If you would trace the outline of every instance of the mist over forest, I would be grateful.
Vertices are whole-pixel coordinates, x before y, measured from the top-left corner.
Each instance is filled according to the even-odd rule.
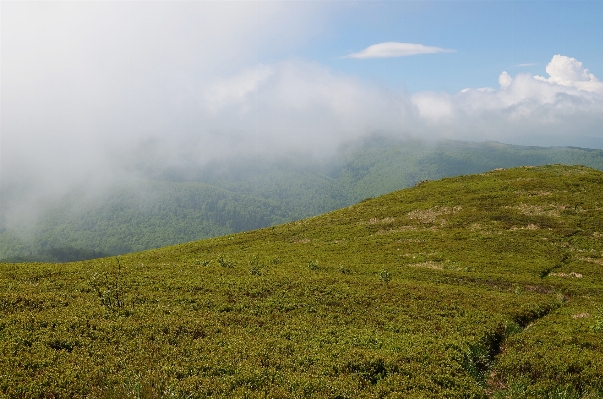
[[[455,12],[447,3],[415,3],[261,2],[146,2],[124,3],[107,2],[29,3],[10,2],[1,4],[2,106],[0,150],[0,232],[12,234],[10,248],[27,248],[24,240],[36,236],[37,252],[64,245],[105,253],[118,253],[268,225],[321,213],[430,178],[515,165],[521,162],[539,164],[545,159],[505,155],[498,164],[479,153],[461,156],[457,142],[498,142],[519,146],[603,148],[603,90],[601,60],[583,48],[595,37],[587,24],[572,23],[571,32],[544,24],[534,39],[545,38],[538,49],[522,50],[507,38],[519,34],[530,44],[532,21],[522,19],[535,6],[529,2],[488,4],[480,12],[487,16],[514,15],[513,23],[503,20],[488,29],[489,44],[474,41],[480,26],[464,28],[448,16]],[[176,214],[181,198],[173,193],[205,199],[185,205],[193,212],[203,201],[216,204],[210,213],[194,218],[199,227],[176,228],[161,239],[138,238],[127,244],[71,243],[73,231],[93,230],[110,216],[89,216],[88,227],[66,228],[92,209],[129,220],[130,211],[120,213],[119,198],[132,209],[148,210],[168,201]],[[540,12],[543,22],[555,17],[561,4],[553,3]],[[576,14],[580,19],[595,12],[579,4]],[[0,252],[4,259],[24,251]],[[546,157],[548,163],[566,158]],[[167,226],[150,223],[147,229]]]
[[[114,255],[256,229],[310,217],[357,203],[365,199],[415,185],[422,181],[524,165],[539,165],[555,163],[582,164],[603,170],[603,151],[578,148],[513,146],[495,142],[480,143],[444,140],[440,141],[398,140],[378,135],[349,144],[330,156],[317,157],[307,153],[265,157],[226,158],[201,165],[195,163],[167,166],[144,162],[130,163],[129,173],[121,180],[91,189],[87,184],[76,186],[56,197],[38,197],[35,202],[25,201],[33,191],[22,190],[27,186],[5,186],[0,198],[2,206],[0,238],[0,259],[7,261],[68,261]]]

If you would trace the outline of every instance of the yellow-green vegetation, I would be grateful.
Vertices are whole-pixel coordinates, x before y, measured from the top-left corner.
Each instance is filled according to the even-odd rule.
[[[29,398],[70,397],[107,398],[129,397],[368,398],[596,398],[603,397],[603,173],[587,167],[550,166],[502,170],[424,183],[321,216],[264,229],[123,256],[66,264],[0,264],[0,396]]]

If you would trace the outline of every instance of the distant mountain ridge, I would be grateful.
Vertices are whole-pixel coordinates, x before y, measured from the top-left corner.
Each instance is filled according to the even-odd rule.
[[[535,147],[508,145],[496,142],[475,143],[445,140],[436,142],[413,140],[400,141],[375,137],[352,145],[327,158],[291,157],[268,159],[233,159],[194,168],[144,169],[135,184],[115,186],[94,200],[82,200],[77,191],[47,206],[35,223],[22,231],[4,226],[0,217],[0,259],[12,261],[69,261],[136,251],[264,227],[315,215],[354,204],[364,199],[411,186],[421,181],[525,165],[564,164],[579,164],[603,170],[603,151],[571,147]]]

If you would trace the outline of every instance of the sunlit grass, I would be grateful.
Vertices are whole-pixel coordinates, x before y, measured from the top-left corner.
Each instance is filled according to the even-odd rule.
[[[603,388],[603,340],[600,310],[603,305],[603,217],[603,173],[581,167],[549,166],[506,170],[429,182],[317,217],[269,228],[124,256],[67,264],[1,264],[0,274],[0,394],[9,397],[429,397],[601,397]]]

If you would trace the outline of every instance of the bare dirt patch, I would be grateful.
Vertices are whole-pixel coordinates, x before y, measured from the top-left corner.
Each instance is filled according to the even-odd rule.
[[[520,227],[514,226],[509,229],[510,231],[523,230],[536,230],[540,228],[537,225],[533,224],[529,224],[526,226],[522,226]]]
[[[510,206],[505,208],[518,210],[522,214],[528,216],[540,216],[559,217],[561,211],[569,208],[569,205],[547,204],[549,205],[539,205],[527,204],[523,203],[516,206]]]
[[[443,215],[453,214],[459,212],[462,208],[461,206],[447,207],[446,206],[442,207],[437,206],[432,208],[423,210],[414,210],[408,213],[408,218],[413,220],[417,220],[422,223],[432,223],[436,222],[437,218]],[[440,220],[440,222],[445,222],[445,220]]]
[[[574,272],[566,273],[561,272],[557,273],[549,273],[548,276],[562,277],[571,278],[582,278],[583,276],[582,274]]]
[[[414,264],[407,265],[413,267],[426,268],[438,270],[444,270],[444,264],[440,262],[426,261],[427,262],[423,262]]]

